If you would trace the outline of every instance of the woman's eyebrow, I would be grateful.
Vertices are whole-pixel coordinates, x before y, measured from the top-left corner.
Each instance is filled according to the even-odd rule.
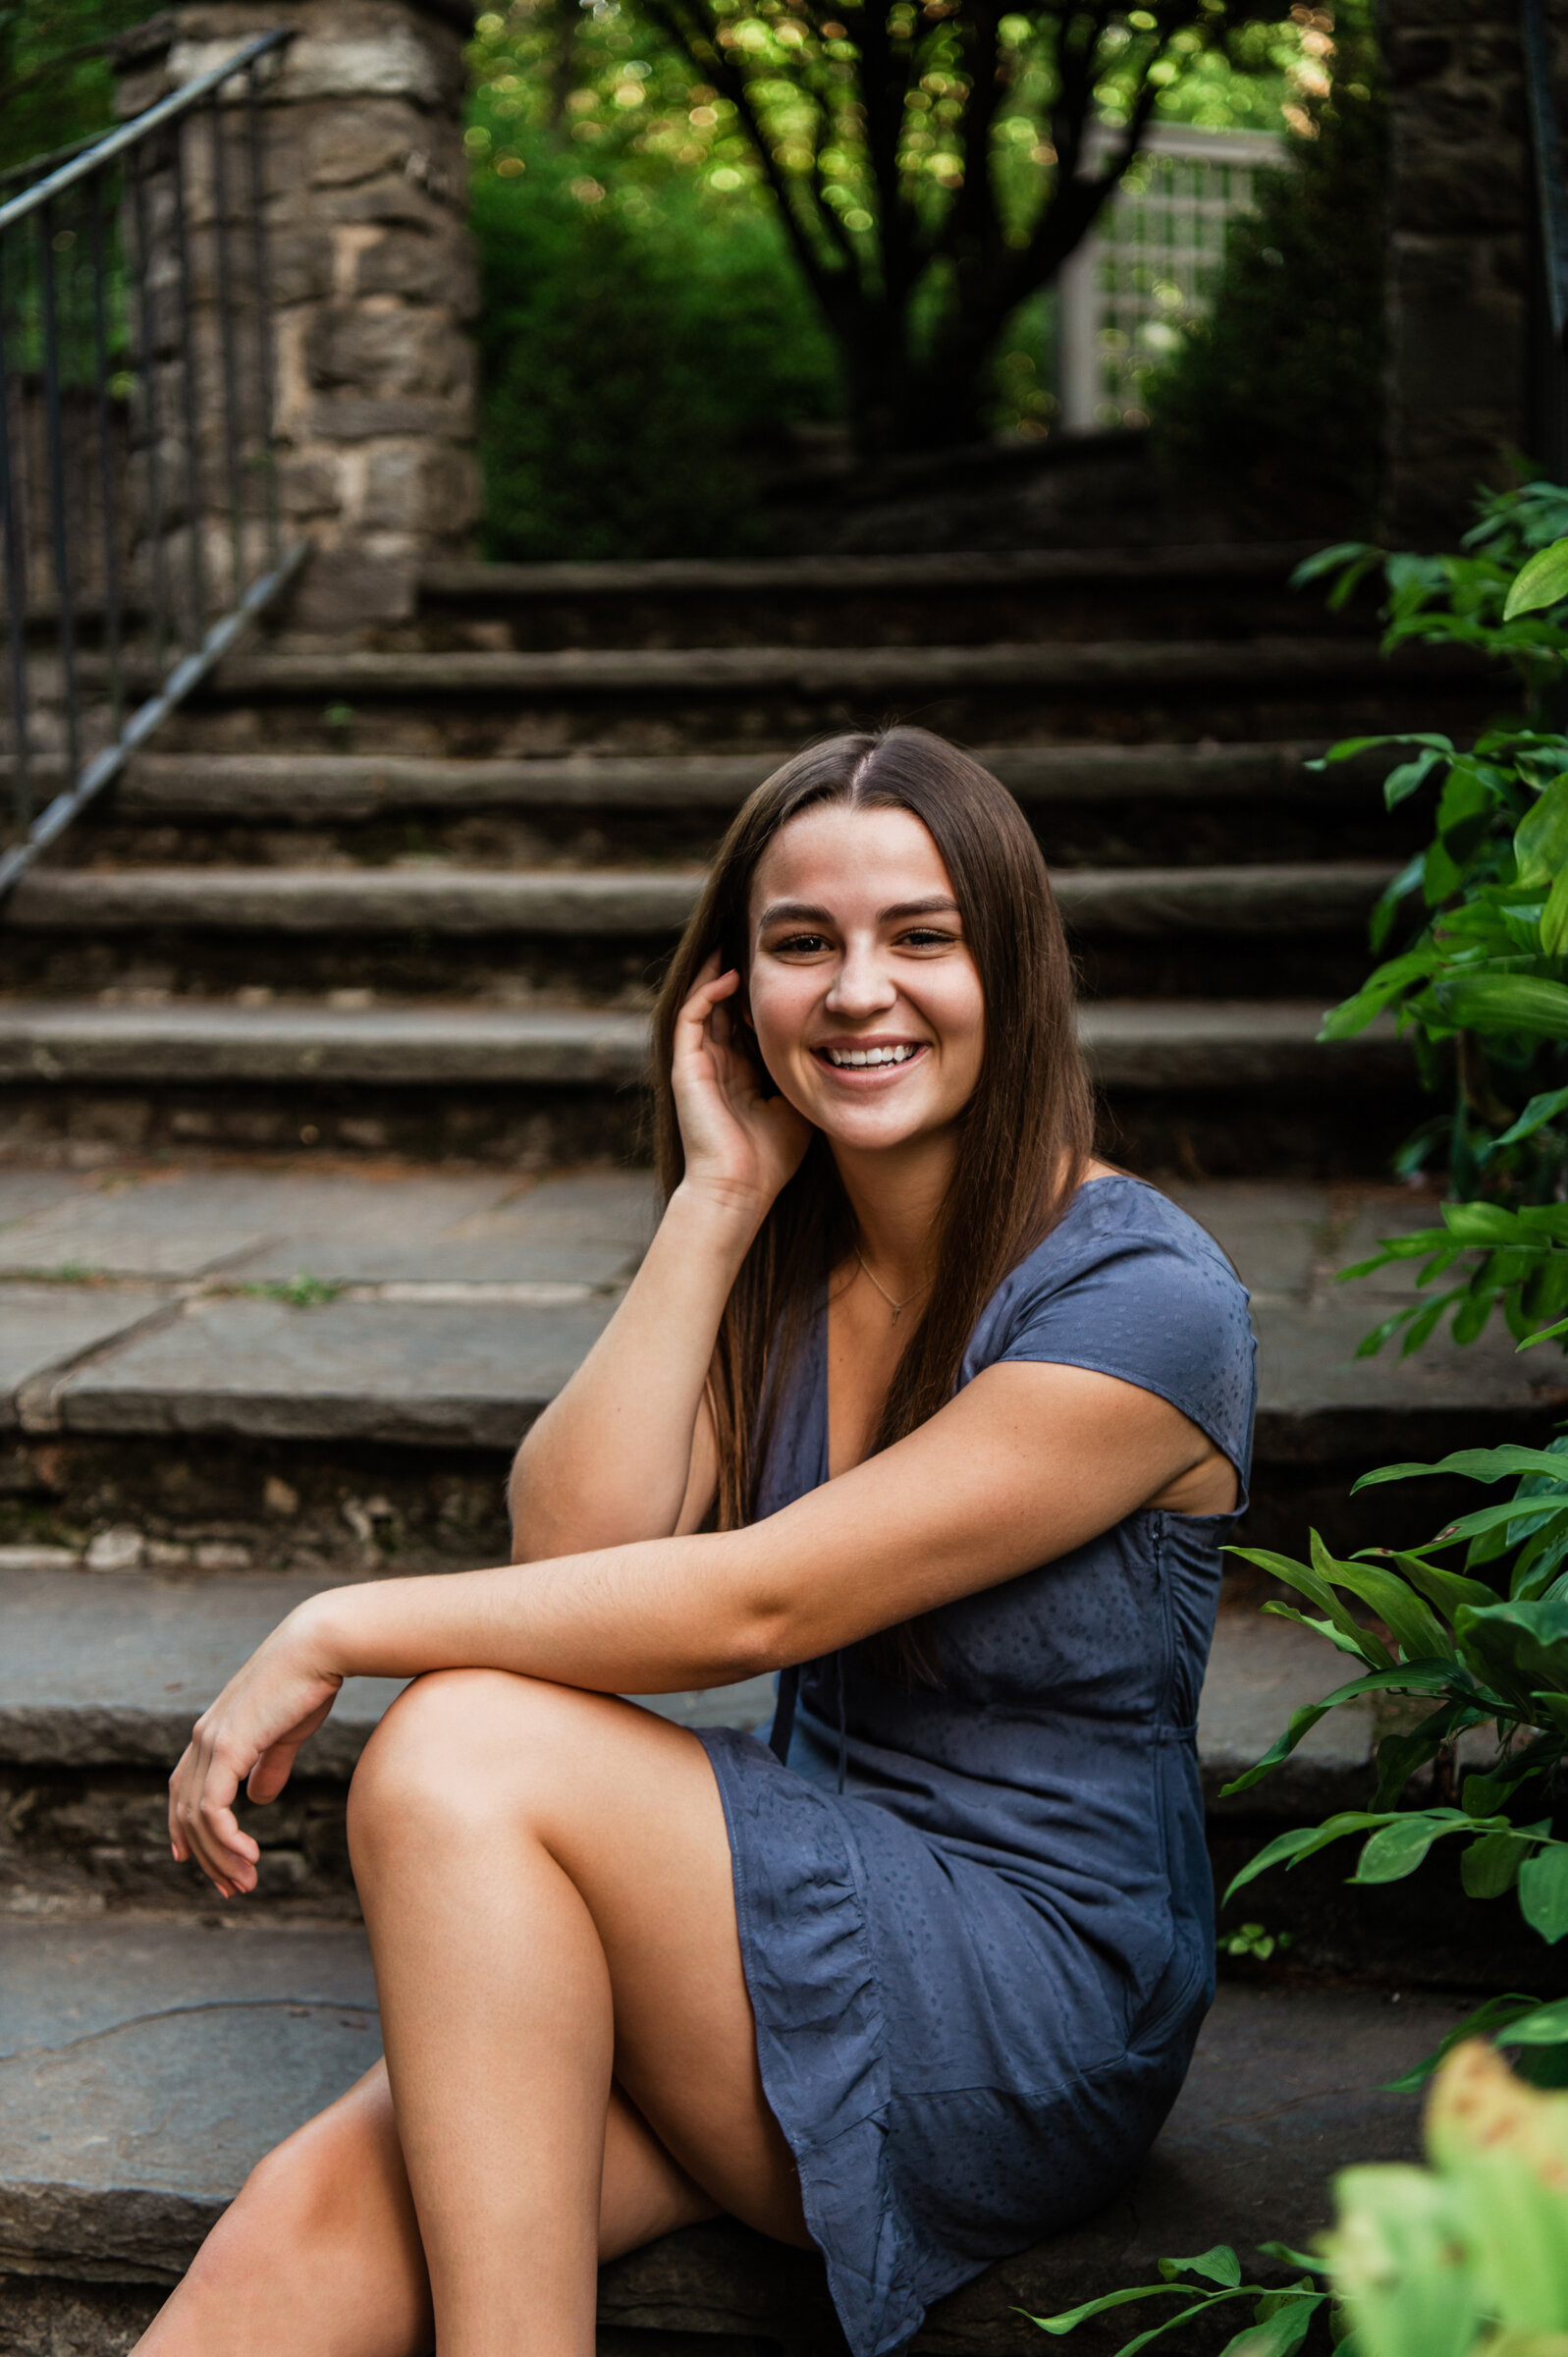
[[[832,925],[835,921],[826,907],[798,902],[779,902],[766,906],[757,920],[759,933],[774,923],[784,921]],[[957,904],[949,897],[940,895],[891,905],[878,911],[878,923],[885,923],[937,914],[959,914]]]
[[[782,921],[812,922],[825,925],[832,923],[831,913],[824,907],[797,902],[780,902],[768,905],[762,912],[758,920],[758,931],[764,930],[773,923]]]
[[[926,899],[899,904],[882,909],[879,913],[879,922],[887,922],[938,914],[959,914],[957,904],[950,897],[934,896]]]

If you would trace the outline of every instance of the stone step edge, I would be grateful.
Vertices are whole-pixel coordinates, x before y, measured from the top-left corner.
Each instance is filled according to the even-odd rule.
[[[686,923],[703,886],[703,871],[547,868],[512,871],[440,864],[417,868],[235,868],[190,865],[114,870],[34,868],[15,888],[6,920],[22,932],[133,931],[156,928],[291,933],[398,933],[413,928],[439,936],[513,933],[614,935],[670,933]],[[1249,935],[1358,925],[1398,871],[1392,863],[1359,861],[1151,869],[1056,869],[1054,895],[1066,922],[1080,933],[1144,936],[1204,931]]]
[[[70,1569],[0,1568],[0,1610],[14,1632],[0,1667],[0,1766],[170,1768],[187,1743],[193,1717],[274,1624],[310,1595],[334,1584],[332,1576],[217,1572],[199,1580],[141,1571],[96,1572],[78,1565]],[[1198,1746],[1207,1804],[1217,1803],[1220,1787],[1260,1757],[1297,1707],[1314,1702],[1342,1682],[1336,1657],[1326,1643],[1233,1599],[1219,1611],[1199,1715]],[[1369,1702],[1332,1714],[1247,1802],[1247,1814],[1278,1815],[1327,1796],[1328,1805],[1363,1806],[1377,1729]],[[320,1781],[345,1779],[403,1680],[350,1679],[329,1719],[300,1754],[298,1775]],[[772,1680],[763,1676],[708,1691],[633,1697],[655,1712],[685,1726],[730,1725],[754,1729],[773,1715]],[[179,1697],[157,1689],[165,1671],[181,1672]]]
[[[729,595],[794,591],[861,593],[937,588],[1003,588],[1111,583],[1129,585],[1190,580],[1201,584],[1280,580],[1318,549],[1314,542],[1186,544],[1128,550],[1097,548],[874,555],[829,555],[754,560],[680,560],[511,563],[460,560],[426,564],[417,577],[421,596],[440,602],[700,594],[713,591]]]
[[[107,807],[122,816],[353,820],[397,808],[433,808],[464,813],[495,807],[730,810],[791,755],[778,750],[750,754],[628,755],[601,752],[507,759],[417,758],[354,754],[143,754],[117,785]],[[1319,774],[1304,766],[1325,749],[1324,742],[1292,741],[1224,744],[1080,745],[977,748],[976,757],[1025,804],[1076,801],[1116,803],[1141,798],[1226,802],[1260,796],[1323,806],[1363,799],[1395,755],[1374,753]]]
[[[646,1075],[648,1029],[643,1014],[568,1009],[511,1011],[465,1004],[336,1010],[317,1002],[246,1007],[187,999],[147,1008],[14,998],[0,1003],[0,1084],[96,1082],[183,1084],[342,1082],[406,1086],[497,1085],[544,1081],[567,1087],[636,1086]],[[1325,1047],[1317,1041],[1323,1011],[1316,1003],[1167,1001],[1103,1001],[1080,1010],[1080,1034],[1095,1080],[1109,1089],[1152,1090],[1297,1083],[1369,1089],[1412,1080],[1410,1052],[1383,1020],[1355,1041]]]
[[[225,662],[201,691],[201,702],[309,697],[351,704],[355,695],[395,701],[436,695],[566,698],[684,694],[747,696],[782,690],[807,695],[917,693],[924,705],[933,694],[991,687],[1055,692],[1157,685],[1184,695],[1218,685],[1259,687],[1280,685],[1321,697],[1348,685],[1376,681],[1454,685],[1456,676],[1484,688],[1492,679],[1481,656],[1462,661],[1466,649],[1408,647],[1385,659],[1375,639],[1291,637],[1233,642],[1211,640],[843,648],[568,649],[550,652],[280,653],[236,656]],[[97,658],[83,657],[78,669],[89,685],[108,677]]]

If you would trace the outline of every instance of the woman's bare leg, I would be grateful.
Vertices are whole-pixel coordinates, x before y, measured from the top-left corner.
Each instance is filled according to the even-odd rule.
[[[135,2357],[428,2357],[435,2337],[426,2267],[383,2062],[378,2062],[351,2090],[265,2158],[205,2242],[188,2274],[136,2347]],[[605,2260],[714,2213],[715,2205],[679,2170],[619,2089],[612,2092],[600,2211],[600,2257]]]
[[[140,2347],[146,2357],[268,2357],[281,2344],[306,2357],[410,2357],[430,2344],[430,2270],[443,2357],[510,2357],[526,2349],[578,2357],[592,2345],[594,2262],[722,2206],[789,2240],[806,2240],[792,2161],[762,2095],[735,1932],[728,1840],[712,1773],[695,1738],[626,1705],[486,1671],[423,1678],[396,1706],[366,1753],[350,1806],[354,1861],[372,1934],[397,2113],[380,2069],[264,2163]],[[613,2067],[636,2106],[609,2092],[613,2021]]]

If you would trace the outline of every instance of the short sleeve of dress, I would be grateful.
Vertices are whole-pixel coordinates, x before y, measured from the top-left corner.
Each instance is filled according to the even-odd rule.
[[[1055,1229],[998,1289],[975,1331],[961,1372],[964,1383],[993,1364],[1029,1360],[1077,1366],[1123,1380],[1164,1398],[1201,1428],[1248,1481],[1256,1395],[1255,1347],[1245,1288],[1219,1246],[1178,1206],[1143,1182],[1120,1175],[1087,1182]]]

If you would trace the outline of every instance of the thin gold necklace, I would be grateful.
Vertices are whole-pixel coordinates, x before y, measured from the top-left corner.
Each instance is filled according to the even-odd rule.
[[[864,1259],[857,1247],[854,1254],[861,1269],[876,1289],[889,1304],[892,1311],[892,1324],[895,1328],[901,1311],[930,1288],[933,1280],[928,1280],[902,1300],[896,1300],[880,1282]]]

